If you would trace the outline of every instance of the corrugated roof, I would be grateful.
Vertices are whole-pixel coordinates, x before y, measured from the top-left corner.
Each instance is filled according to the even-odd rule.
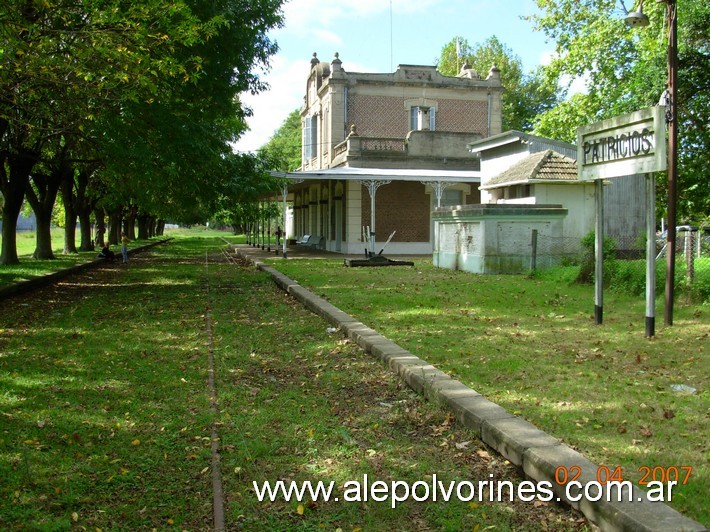
[[[538,136],[516,130],[509,130],[504,132],[477,140],[468,144],[467,147],[472,153],[480,153],[495,149],[499,147],[514,143],[543,145],[550,149],[556,150],[561,153],[571,151],[576,153],[576,148],[574,144]]]
[[[488,181],[481,189],[499,188],[507,185],[547,182],[578,182],[577,162],[552,150],[541,151],[530,155]]]

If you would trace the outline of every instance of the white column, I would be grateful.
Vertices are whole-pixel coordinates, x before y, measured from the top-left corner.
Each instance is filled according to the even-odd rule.
[[[374,180],[364,180],[362,183],[367,189],[370,195],[371,210],[370,231],[369,237],[370,243],[370,250],[371,256],[375,256],[375,243],[376,237],[375,222],[376,218],[375,213],[375,199],[376,191],[380,186],[390,184],[390,180]]]

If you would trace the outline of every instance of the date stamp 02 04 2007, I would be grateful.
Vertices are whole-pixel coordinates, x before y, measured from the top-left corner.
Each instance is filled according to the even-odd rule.
[[[669,467],[657,466],[653,467],[647,466],[642,466],[637,469],[641,475],[638,484],[644,486],[652,482],[665,484],[671,482],[683,485],[687,484],[693,470],[693,466],[667,466]],[[613,468],[602,465],[597,468],[596,476],[599,483],[604,484],[611,482],[624,482],[624,474],[621,465]],[[582,473],[582,469],[578,466],[558,466],[555,471],[555,482],[559,485],[564,485],[570,482],[574,482],[578,480]]]

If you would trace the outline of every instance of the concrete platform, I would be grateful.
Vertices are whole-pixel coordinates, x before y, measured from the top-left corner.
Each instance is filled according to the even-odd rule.
[[[359,254],[347,254],[339,253],[308,247],[295,245],[287,247],[287,259],[325,259],[349,261],[361,261],[366,260],[364,252]],[[246,244],[231,244],[226,239],[222,239],[227,243],[236,251],[242,254],[246,254],[256,260],[279,258],[283,258],[281,247],[277,250],[272,244],[270,251],[266,245],[264,250],[259,246],[254,246]],[[388,258],[398,261],[406,261],[410,262],[419,259],[427,259],[431,260],[431,254],[425,255],[389,255]]]

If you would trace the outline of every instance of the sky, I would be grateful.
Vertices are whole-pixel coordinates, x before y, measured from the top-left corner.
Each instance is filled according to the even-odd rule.
[[[494,35],[520,58],[526,72],[549,60],[554,50],[554,43],[547,43],[543,34],[534,31],[532,22],[520,18],[536,12],[535,0],[287,0],[283,7],[285,26],[270,33],[269,37],[279,45],[279,52],[271,58],[269,72],[259,72],[259,77],[269,85],[270,89],[257,95],[244,94],[241,101],[254,111],[248,122],[250,128],[234,146],[237,151],[254,151],[266,143],[291,112],[302,105],[311,58],[315,52],[320,61],[331,61],[337,51],[344,70],[352,72],[394,72],[399,64],[434,65],[444,46],[458,35],[465,38],[472,47]]]

